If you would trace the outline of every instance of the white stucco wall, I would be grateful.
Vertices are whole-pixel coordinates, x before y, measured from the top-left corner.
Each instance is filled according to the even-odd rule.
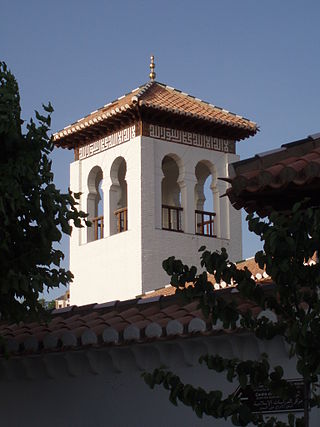
[[[232,208],[227,198],[215,198],[215,226],[216,238],[195,235],[195,195],[194,190],[196,182],[195,168],[199,161],[209,161],[215,176],[215,191],[221,196],[226,192],[227,184],[216,179],[227,175],[228,163],[238,160],[236,155],[139,136],[127,142],[82,160],[73,162],[70,170],[71,190],[82,193],[80,208],[86,211],[88,194],[88,175],[94,166],[99,166],[103,172],[102,190],[104,194],[104,217],[105,231],[103,239],[87,243],[87,232],[86,228],[73,230],[70,246],[70,269],[75,277],[71,289],[71,304],[80,305],[97,302],[104,302],[117,299],[128,299],[147,291],[159,288],[168,284],[169,279],[162,268],[162,260],[173,255],[189,264],[199,264],[198,248],[204,244],[209,250],[218,250],[226,246],[231,260],[236,261],[242,259],[241,240],[241,214]],[[166,155],[174,156],[180,166],[180,174],[178,180],[181,190],[181,200],[183,209],[183,233],[162,230],[161,217],[161,183],[163,178],[162,161]],[[115,159],[121,156],[125,159],[127,166],[126,178],[128,195],[128,231],[109,236],[109,191],[111,184],[110,169]]]
[[[208,390],[215,388],[220,389],[224,392],[233,392],[238,388],[236,384],[226,382],[222,374],[215,374],[198,364],[199,356],[208,352],[221,354],[227,357],[256,357],[265,350],[271,359],[284,368],[286,377],[290,379],[297,377],[294,367],[294,362],[288,360],[288,353],[282,342],[278,340],[259,345],[256,340],[249,336],[225,336],[218,337],[200,337],[142,344],[133,344],[122,347],[89,348],[85,350],[69,351],[16,358],[12,356],[9,360],[2,359],[0,365],[1,423],[7,427],[31,426],[36,427],[74,427],[151,427],[171,427],[182,426],[186,427],[207,426],[223,427],[232,426],[230,422],[206,417],[198,419],[191,409],[180,404],[175,408],[168,400],[168,392],[160,388],[150,390],[145,384],[141,377],[142,372],[151,370],[161,364],[165,364],[182,378],[183,382],[199,385]],[[319,411],[311,411],[310,427],[318,427],[320,420]]]
[[[239,159],[237,155],[225,153],[158,140],[143,136],[141,153],[142,159],[141,200],[142,206],[141,211],[143,215],[142,238],[142,287],[144,292],[164,286],[169,282],[169,278],[162,268],[162,261],[170,256],[182,259],[185,264],[200,266],[198,249],[204,244],[209,250],[219,250],[224,246],[227,250],[232,261],[242,260],[241,214],[232,207],[227,197],[219,198],[217,205],[214,209],[216,213],[215,222],[215,230],[218,237],[214,238],[195,234],[195,207],[194,188],[196,183],[195,168],[199,161],[208,161],[214,166],[216,177],[226,177],[228,164]],[[184,207],[183,215],[184,221],[183,228],[184,232],[180,233],[161,229],[161,185],[163,174],[161,167],[163,158],[167,155],[172,155],[182,165],[178,181],[187,187],[187,191],[181,190]],[[216,188],[221,196],[226,192],[227,184],[216,179]]]
[[[103,183],[102,183],[105,231],[105,238],[87,243],[87,229],[74,229],[70,241],[70,269],[75,276],[74,281],[71,285],[70,294],[71,304],[81,305],[96,302],[128,299],[141,293],[141,204],[140,200],[141,194],[141,161],[140,150],[141,137],[136,137],[128,142],[83,160],[71,163],[70,174],[71,190],[82,192],[80,208],[87,211],[87,202],[88,191],[87,178],[93,167],[100,166],[103,172]],[[109,231],[109,190],[111,185],[110,170],[114,160],[121,156],[126,160],[127,170],[126,174],[128,205],[128,231],[110,236]]]

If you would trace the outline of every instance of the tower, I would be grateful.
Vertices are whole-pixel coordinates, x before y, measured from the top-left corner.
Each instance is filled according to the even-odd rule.
[[[149,82],[99,109],[54,135],[54,141],[57,146],[74,150],[75,159],[70,168],[70,186],[72,191],[81,193],[80,208],[88,212],[92,227],[73,230],[70,242],[70,269],[75,275],[70,294],[71,303],[76,305],[126,299],[168,284],[168,277],[162,269],[162,260],[172,255],[182,259],[188,264],[195,264],[199,247],[204,245],[212,251],[226,247],[231,260],[241,260],[241,214],[232,208],[225,194],[228,185],[218,178],[227,176],[228,164],[238,160],[235,150],[236,141],[252,136],[258,131],[255,123],[156,81],[152,56]]]

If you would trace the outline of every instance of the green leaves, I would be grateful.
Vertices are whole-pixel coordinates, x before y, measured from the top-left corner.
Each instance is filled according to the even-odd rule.
[[[187,283],[194,282],[196,276],[197,270],[195,266],[189,267],[183,264],[180,260],[176,260],[175,257],[170,257],[163,261],[162,265],[164,269],[171,277],[171,281],[170,283],[174,286],[178,288],[184,288]]]
[[[260,237],[264,244],[263,249],[255,255],[255,259],[261,269],[265,270],[270,277],[267,285],[256,283],[248,269],[238,270],[236,265],[229,260],[225,249],[211,253],[203,246],[199,249],[201,266],[205,270],[198,274],[196,267],[189,267],[180,260],[170,257],[163,263],[163,267],[171,277],[171,282],[180,294],[190,300],[197,299],[205,317],[214,325],[220,320],[224,329],[233,329],[240,326],[255,335],[256,339],[266,341],[280,336],[289,348],[288,359],[295,357],[297,373],[311,390],[310,405],[320,407],[319,387],[320,361],[320,265],[317,259],[320,246],[320,208],[312,206],[312,200],[308,199],[294,205],[292,211],[284,213],[274,212],[266,220],[251,214],[247,218],[249,229]],[[204,414],[219,418],[231,418],[234,425],[243,426],[251,423],[260,427],[304,427],[304,420],[288,413],[287,422],[278,421],[275,417],[267,418],[260,414],[253,414],[245,403],[240,401],[235,394],[223,396],[220,390],[205,391],[199,387],[189,384],[183,384],[175,374],[164,370],[157,370],[152,374],[146,374],[145,379],[151,387],[161,384],[170,391],[170,400],[176,405],[178,401],[192,408],[200,418]],[[278,398],[286,400],[296,393],[291,383],[286,381],[287,373],[282,366],[271,367],[265,354],[258,360],[225,359],[219,355],[203,355],[198,362],[206,365],[208,369],[225,376],[227,381],[240,385],[242,389],[254,391],[261,385]],[[218,284],[222,281],[238,288],[236,293],[215,291],[213,284],[207,280],[209,272]],[[311,257],[317,260],[314,264],[309,262]],[[265,315],[255,314],[266,310]],[[270,319],[267,312],[273,313]]]
[[[250,422],[254,422],[257,418],[256,414],[252,413],[247,405],[241,402],[237,396],[233,393],[225,397],[220,390],[207,391],[200,387],[195,387],[190,384],[184,384],[179,377],[171,372],[164,369],[155,369],[153,373],[145,373],[142,375],[147,385],[152,388],[156,385],[162,385],[165,389],[169,390],[169,399],[176,407],[179,401],[185,405],[190,406],[199,418],[202,418],[204,414],[217,418],[226,418],[231,417],[236,423],[235,425],[247,426]]]
[[[53,109],[50,103],[44,107],[44,114],[35,112],[37,122],[30,120],[26,127],[26,133],[22,133],[20,114],[20,100],[17,82],[4,63],[0,63],[0,141],[1,147],[0,170],[0,266],[2,273],[0,279],[0,311],[3,319],[17,322],[26,316],[38,318],[43,309],[38,300],[39,294],[46,287],[56,287],[62,284],[67,285],[72,278],[71,273],[59,267],[64,256],[62,252],[54,248],[52,244],[60,242],[63,233],[71,234],[71,225],[80,226],[86,217],[85,213],[77,210],[77,204],[71,193],[63,194],[54,186],[49,156],[53,149],[53,145],[48,133]]]

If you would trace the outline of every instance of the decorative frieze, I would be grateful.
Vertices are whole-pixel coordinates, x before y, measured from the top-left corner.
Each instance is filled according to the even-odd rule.
[[[113,147],[129,141],[137,136],[141,134],[153,138],[175,143],[227,153],[235,153],[235,140],[227,139],[205,135],[167,127],[153,124],[143,123],[142,130],[138,123],[90,143],[76,149],[76,159],[82,160],[104,151]]]
[[[99,153],[117,145],[119,145],[132,139],[136,137],[136,132],[135,125],[121,130],[115,133],[88,144],[81,147],[79,147],[79,161]]]
[[[144,130],[143,134],[150,137],[163,140],[186,145],[203,148],[211,150],[223,152],[228,153],[235,153],[235,141],[233,140],[220,138],[187,131],[180,130],[158,125],[151,124],[147,125],[144,125]]]

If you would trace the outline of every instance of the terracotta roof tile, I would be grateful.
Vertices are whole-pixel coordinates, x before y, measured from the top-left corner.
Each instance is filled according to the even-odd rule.
[[[147,318],[152,318],[154,319],[156,317],[163,316],[163,313],[159,311],[156,305],[152,305],[143,310],[143,315]]]
[[[190,321],[195,317],[193,316],[188,314],[187,316],[186,314],[182,317],[177,315],[177,316],[174,317],[181,322],[182,325],[188,325]]]
[[[248,268],[251,272],[255,280],[259,283],[265,283],[266,281],[270,281],[270,278],[263,269],[261,269],[255,261],[254,256],[253,258],[249,258],[245,260],[240,261],[236,264],[238,269]],[[142,298],[147,298],[145,299],[151,298],[155,296],[161,296],[166,297],[175,294],[176,290],[174,286],[170,285],[166,285],[165,287],[157,289],[153,291],[150,291],[140,296]],[[225,286],[221,284],[217,284],[213,275],[208,274],[208,281],[212,283],[216,290],[223,289],[226,287],[231,288],[235,287],[231,285]],[[169,307],[168,310],[170,311],[174,311],[174,308]],[[184,306],[185,310],[189,306]],[[189,286],[193,284],[191,283],[186,285]],[[193,302],[189,305],[192,306]],[[197,305],[193,307],[197,308]]]
[[[138,314],[133,316],[127,317],[128,318],[123,320],[126,320],[128,323],[133,324],[137,324],[137,323],[145,321],[145,317],[142,315]]]
[[[120,316],[124,319],[126,320],[126,319],[137,315],[139,312],[138,308],[134,307],[135,308],[129,308],[125,310],[121,311],[121,312]]]
[[[106,319],[106,323],[111,326],[118,325],[116,324],[122,325],[126,325],[131,324],[126,320],[125,320],[120,316],[115,316],[114,318],[110,317]]]
[[[267,215],[272,209],[279,210],[288,210],[294,203],[307,197],[311,198],[313,203],[320,203],[320,136],[310,136],[305,139],[282,145],[281,149],[268,153],[263,153],[252,158],[231,164],[229,172],[230,178],[226,179],[232,186],[226,192],[233,206],[237,209],[244,207],[249,213],[255,211],[262,216]]]
[[[184,94],[179,91],[159,83],[155,83],[140,97],[140,105],[144,105],[158,109],[159,108],[185,115],[186,113],[190,113],[206,120],[217,120],[235,126],[244,127],[256,131],[256,127],[255,123],[234,114],[213,106],[208,103],[197,99],[189,95]]]
[[[175,295],[171,295],[155,301],[146,299],[137,299],[109,305],[102,306],[92,305],[79,307],[73,306],[68,311],[56,310],[52,313],[52,319],[49,324],[27,323],[16,325],[9,325],[4,322],[0,322],[0,334],[10,340],[9,350],[17,355],[43,352],[54,352],[64,350],[78,349],[83,346],[120,345],[135,342],[142,342],[157,339],[163,340],[170,339],[174,336],[187,337],[194,333],[205,334],[221,333],[219,328],[212,329],[211,325],[207,323],[198,307],[198,302],[184,303],[182,299]],[[230,298],[234,288],[220,290],[221,295]],[[245,301],[238,306],[243,310],[247,307]],[[233,297],[238,298],[237,293]],[[143,304],[138,303],[143,300]]]
[[[105,329],[109,327],[109,325],[105,323],[99,323],[101,324],[91,325],[90,329],[93,331],[94,331],[97,336],[101,335]]]
[[[106,312],[100,313],[100,310],[102,311],[100,308],[99,311],[99,316],[106,321],[108,321],[112,319],[122,319],[118,311],[114,310],[113,309],[108,312]]]
[[[108,322],[109,326],[116,330],[116,331],[121,332],[128,326],[131,324],[128,322],[121,321],[119,322]]]
[[[172,304],[174,305],[171,305],[167,307],[162,309],[161,312],[165,314],[167,316],[172,316],[173,314],[174,313],[180,309],[180,306],[176,304]]]
[[[259,267],[254,258],[254,257],[244,260],[237,263],[237,268],[240,269],[248,268],[248,269],[256,279],[256,275],[259,274],[263,275],[264,274],[266,275],[265,271]]]
[[[114,120],[118,122],[122,120],[126,123],[134,121],[138,117],[143,119],[144,111],[148,111],[148,118],[153,111],[157,111],[158,117],[160,113],[172,114],[178,117],[189,117],[190,120],[207,122],[207,125],[217,125],[234,130],[233,134],[236,141],[253,135],[257,132],[258,128],[254,122],[186,94],[176,89],[170,87],[158,82],[150,82],[119,98],[54,134],[54,142],[59,146],[73,148],[79,144],[79,140],[84,138],[89,131],[93,139],[95,134],[100,135],[101,130],[108,133],[108,126],[113,130]]]
[[[168,317],[166,314],[161,311],[154,314],[152,316],[150,315],[147,316],[147,319],[151,320],[149,321],[162,322],[163,320],[167,321]]]
[[[165,286],[167,287],[160,288],[153,291],[150,291],[146,293],[141,295],[141,298],[150,298],[158,296],[167,296],[174,295],[176,290],[176,288],[170,285]]]

